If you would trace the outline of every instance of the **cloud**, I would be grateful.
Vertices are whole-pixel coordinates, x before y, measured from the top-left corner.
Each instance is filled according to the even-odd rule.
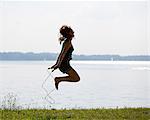
[[[121,2],[117,1],[113,2],[108,1],[106,2],[98,2],[100,1],[92,2],[93,1],[85,2],[67,2],[69,1],[61,2],[48,2],[38,1],[40,2],[26,1],[28,2],[22,1],[24,2],[3,2],[6,4],[1,4],[0,11],[0,17],[3,19],[0,19],[0,29],[0,44],[1,42],[0,50],[10,50],[37,51],[57,51],[57,40],[59,29],[63,24],[67,24],[71,26],[74,30],[76,39],[73,41],[75,46],[77,46],[76,53],[80,53],[93,54],[91,53],[100,54],[111,53],[118,54],[141,54],[141,53],[145,54],[147,51],[146,26],[147,6],[147,2]]]

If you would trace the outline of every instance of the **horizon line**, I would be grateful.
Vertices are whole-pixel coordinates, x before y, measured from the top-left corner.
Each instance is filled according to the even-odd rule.
[[[75,55],[84,55],[88,56],[93,55],[113,55],[126,56],[150,56],[150,54],[123,54],[125,55],[121,54],[111,54],[113,53],[107,54],[109,53],[103,54],[86,54],[82,53],[84,54],[72,54]],[[60,54],[56,52],[37,52],[29,51],[31,52],[27,51],[0,51],[0,53],[19,53],[28,54],[26,53],[40,54],[44,53],[51,54]]]

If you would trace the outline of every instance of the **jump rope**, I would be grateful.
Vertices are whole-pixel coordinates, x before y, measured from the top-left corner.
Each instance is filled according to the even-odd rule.
[[[51,69],[47,69],[48,76],[47,74],[47,76],[45,75],[46,76],[42,84],[42,86],[41,86],[45,93],[46,94],[44,98],[49,104],[55,104],[56,102],[55,101],[51,96],[52,92],[56,91],[55,90],[55,88],[54,88],[51,90],[46,89],[46,86],[45,85],[47,81],[50,77],[54,80],[54,75],[53,77],[52,72],[55,70],[53,69],[49,70]],[[9,98],[10,99],[11,97],[11,100],[16,100],[16,95],[14,93],[10,93],[6,96],[4,96],[4,100],[7,100]],[[27,106],[29,109],[30,105],[31,105],[35,104],[36,106],[37,102],[33,103],[27,104],[20,104],[20,106],[16,106],[20,109],[24,108],[21,106]],[[4,106],[6,106],[7,109],[7,105],[5,105],[5,102],[8,102],[6,101],[4,101]]]
[[[53,71],[55,71],[51,69],[51,70],[50,72],[48,68],[47,70],[48,74],[46,78],[44,80],[42,84],[42,88],[46,94],[44,98],[49,104],[54,104],[55,102],[55,100],[49,95],[53,94],[51,93],[54,92],[55,88],[50,91],[45,88],[47,87],[44,86],[47,81],[51,75],[51,77],[54,81],[54,78],[52,74]]]

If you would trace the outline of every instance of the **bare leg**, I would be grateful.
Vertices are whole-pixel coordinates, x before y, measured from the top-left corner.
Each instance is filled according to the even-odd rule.
[[[57,90],[58,88],[58,84],[63,81],[70,82],[76,82],[80,81],[80,78],[77,72],[73,69],[73,68],[69,70],[67,74],[68,74],[68,76],[60,77],[56,77],[55,80],[55,86]]]

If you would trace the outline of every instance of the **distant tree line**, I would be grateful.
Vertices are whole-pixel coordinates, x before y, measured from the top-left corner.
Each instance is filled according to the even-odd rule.
[[[56,59],[58,55],[57,53],[36,53],[30,52],[26,53],[18,52],[0,52],[0,60],[38,60],[36,61],[41,60],[56,60]],[[132,55],[128,56],[112,55],[73,55],[73,60],[97,60],[114,61],[150,61],[150,55]]]

